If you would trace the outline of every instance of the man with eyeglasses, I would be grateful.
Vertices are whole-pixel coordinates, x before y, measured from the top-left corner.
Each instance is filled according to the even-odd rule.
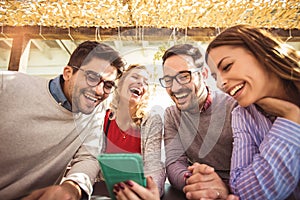
[[[213,199],[226,199],[229,193],[228,182],[229,182],[230,162],[232,150],[231,110],[236,106],[236,102],[230,97],[221,92],[215,91],[211,91],[207,86],[204,79],[207,78],[208,69],[203,66],[203,60],[199,49],[189,44],[180,44],[172,47],[167,50],[162,57],[163,63],[163,77],[159,79],[161,86],[165,88],[175,105],[167,108],[165,112],[164,127],[164,140],[166,155],[166,167],[168,178],[172,186],[184,192],[187,199],[198,199],[202,198]]]
[[[107,45],[102,43],[87,41],[79,45],[72,54],[67,65],[63,70],[63,74],[49,81],[44,79],[17,72],[0,72],[0,102],[1,106],[0,137],[2,141],[0,148],[0,155],[1,159],[0,166],[0,198],[8,200],[25,198],[23,200],[44,199],[50,200],[79,199],[86,199],[92,194],[92,185],[99,172],[99,165],[96,157],[100,151],[101,145],[99,145],[101,131],[106,108],[101,104],[115,88],[115,80],[121,76],[125,64],[119,53]]]

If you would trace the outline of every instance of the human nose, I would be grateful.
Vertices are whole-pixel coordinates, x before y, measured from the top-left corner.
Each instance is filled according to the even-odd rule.
[[[220,76],[217,80],[217,87],[222,90],[225,90],[227,85],[227,79],[225,79],[221,77]]]
[[[176,79],[177,78],[173,78],[172,82],[172,86],[170,87],[171,89],[171,91],[176,91],[179,89],[177,88],[181,88],[182,85],[179,83],[178,82]]]
[[[104,88],[104,82],[103,81],[101,82],[96,86],[95,85],[96,89],[96,95],[103,95],[104,93],[104,91],[103,86]]]

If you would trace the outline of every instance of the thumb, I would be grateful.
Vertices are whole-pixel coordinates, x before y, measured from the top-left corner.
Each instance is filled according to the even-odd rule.
[[[152,189],[158,188],[157,187],[157,186],[152,177],[151,176],[147,176],[146,178],[147,184],[147,188]]]
[[[226,200],[239,200],[239,197],[238,197],[234,195],[230,194],[227,198]]]

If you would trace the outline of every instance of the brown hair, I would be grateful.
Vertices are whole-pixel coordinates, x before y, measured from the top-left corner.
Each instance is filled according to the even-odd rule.
[[[92,58],[96,57],[104,60],[109,61],[112,66],[116,67],[117,71],[117,78],[119,78],[122,74],[124,70],[125,62],[118,52],[111,47],[103,43],[101,43],[94,41],[86,41],[82,43],[74,50],[74,51],[70,57],[68,64],[68,66],[75,66],[79,68],[83,65],[84,65],[90,62]],[[72,73],[76,73],[78,69],[74,68]]]
[[[257,58],[259,62],[263,63],[264,67],[268,70],[273,72],[279,76],[287,87],[287,91],[297,91],[296,82],[300,83],[300,64],[299,60],[300,56],[299,52],[290,46],[286,44],[266,30],[246,25],[238,25],[226,29],[222,32],[214,39],[210,43],[207,48],[205,58],[206,62],[209,60],[208,55],[210,51],[214,48],[221,46],[228,45],[239,46],[243,47],[248,50]]]
[[[203,65],[203,61],[201,60],[202,56],[201,52],[200,52],[199,48],[192,46],[194,45],[188,44],[177,44],[179,45],[175,45],[166,50],[163,56],[162,55],[163,64],[162,62],[163,66],[166,60],[166,59],[174,55],[186,55],[192,57],[193,60],[195,65],[197,68],[201,68]]]

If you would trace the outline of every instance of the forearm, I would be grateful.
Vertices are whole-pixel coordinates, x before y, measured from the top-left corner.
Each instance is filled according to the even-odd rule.
[[[181,163],[183,162],[176,161],[166,166],[167,175],[169,180],[173,187],[174,187],[179,190],[182,190],[185,185],[185,181],[184,174],[189,172],[187,168],[188,167],[187,163],[185,164]]]

